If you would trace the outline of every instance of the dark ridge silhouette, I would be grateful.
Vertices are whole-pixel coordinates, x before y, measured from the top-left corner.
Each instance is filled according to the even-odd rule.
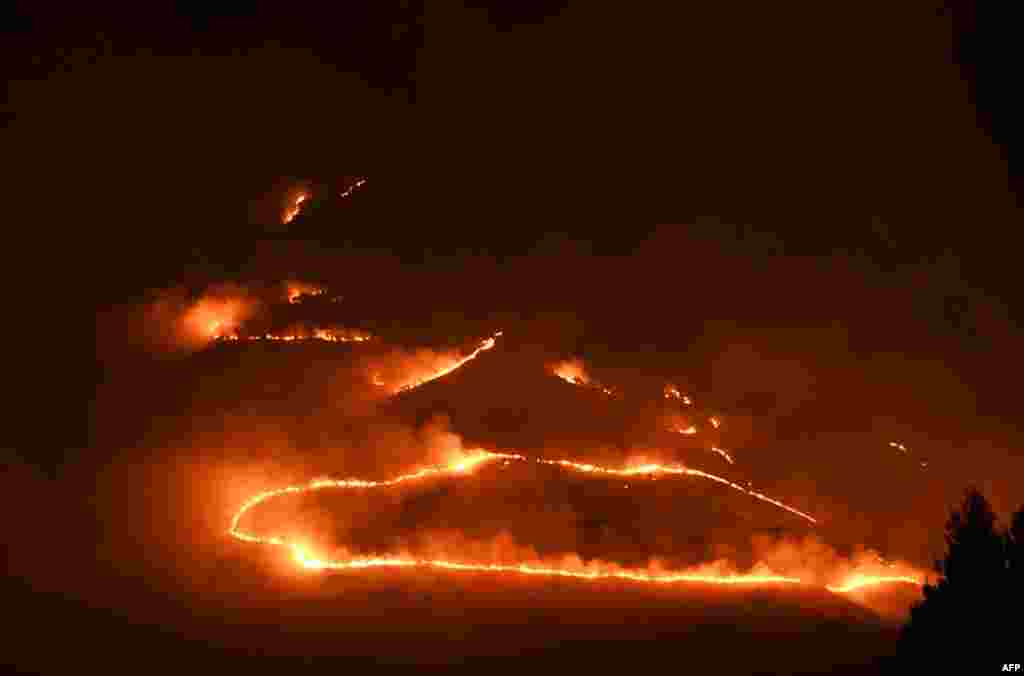
[[[1020,618],[1024,569],[1021,564],[1021,553],[1024,542],[1024,506],[1014,514],[1007,530],[1001,529],[989,502],[976,488],[967,489],[960,507],[953,511],[945,527],[948,550],[943,560],[936,562],[935,569],[941,575],[935,584],[925,584],[923,591],[924,599],[911,608],[910,619],[902,631],[899,643],[899,660],[903,666],[930,664],[958,664],[982,674],[986,668],[996,669],[1002,664],[1019,661]]]

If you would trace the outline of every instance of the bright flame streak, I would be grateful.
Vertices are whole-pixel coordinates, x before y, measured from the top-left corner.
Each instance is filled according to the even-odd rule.
[[[182,317],[182,327],[191,336],[204,341],[213,340],[230,339],[239,324],[251,310],[250,305],[246,299],[239,297],[230,297],[222,298],[214,296],[202,297],[190,307]]]
[[[841,585],[826,585],[827,589],[835,593],[846,593],[867,587],[893,583],[902,583],[918,585],[922,584],[921,580],[915,577],[909,576],[880,576],[862,575],[858,574],[853,576]]]
[[[517,454],[481,451],[468,458],[465,458],[446,466],[429,467],[390,479],[376,481],[359,479],[316,479],[306,484],[289,486],[258,493],[247,500],[233,516],[229,531],[232,536],[243,541],[262,544],[289,545],[280,537],[263,537],[247,533],[239,528],[240,521],[249,510],[268,499],[291,494],[299,494],[330,488],[376,488],[392,486],[433,476],[463,474],[485,462],[498,459],[528,462],[527,457]],[[781,508],[814,524],[818,523],[813,517],[770,497],[743,487],[722,477],[680,465],[648,464],[620,469],[609,468],[566,460],[555,460],[536,458],[536,463],[558,466],[580,472],[612,476],[636,476],[661,474],[695,476],[711,480]],[[353,567],[350,562],[343,562],[334,567]]]
[[[669,384],[664,387],[664,399],[674,399],[681,400],[686,405],[691,405],[693,400],[687,395],[682,394],[676,386]]]
[[[317,329],[314,333],[314,339],[332,342],[364,342],[372,337],[368,334],[356,331],[337,331],[326,329]]]
[[[395,390],[396,393],[410,391],[427,383],[442,377],[454,371],[466,363],[474,359],[482,352],[493,348],[496,343],[496,339],[502,335],[501,330],[492,336],[482,341],[478,347],[468,355],[455,361],[447,366],[442,368],[427,376],[406,384],[402,385]]]
[[[678,573],[657,575],[635,571],[575,571],[559,568],[521,564],[511,565],[463,563],[439,559],[420,559],[397,557],[384,557],[331,561],[309,557],[302,548],[293,547],[294,558],[305,568],[316,570],[328,570],[359,569],[373,567],[432,567],[450,570],[486,572],[517,573],[530,575],[557,576],[591,580],[615,578],[650,583],[669,583],[688,582],[722,584],[802,584],[800,578],[771,575],[738,574],[723,576]]]
[[[288,283],[287,294],[289,304],[295,304],[301,302],[302,296],[306,295],[313,296],[319,296],[325,293],[325,289],[312,285],[298,282]]]
[[[377,567],[430,567],[450,570],[511,573],[579,578],[588,580],[614,578],[650,583],[692,582],[718,584],[741,584],[804,583],[800,578],[766,574],[709,575],[680,573],[655,574],[639,571],[582,571],[528,564],[505,565],[460,562],[441,559],[421,559],[405,557],[381,557],[332,560],[315,557],[301,546],[276,536],[259,536],[243,531],[239,524],[246,513],[255,506],[274,497],[331,488],[374,488],[391,486],[439,475],[464,475],[485,462],[500,459],[507,463],[512,460],[528,462],[527,458],[518,454],[478,451],[473,455],[444,466],[429,467],[390,479],[378,481],[355,479],[316,479],[304,485],[290,486],[257,494],[245,502],[232,518],[229,534],[235,538],[245,542],[289,547],[296,562],[305,568],[313,570],[338,570]],[[658,473],[695,476],[709,479],[780,507],[816,524],[812,517],[762,494],[746,489],[726,479],[705,472],[676,465],[670,466],[651,464],[615,469],[565,460],[535,459],[537,463],[558,466],[581,472],[618,476],[652,475]],[[872,586],[897,583],[920,585],[922,581],[914,576],[880,576],[853,573],[841,584],[825,586],[832,593],[846,593]]]
[[[295,198],[291,207],[286,210],[283,219],[283,223],[286,224],[290,223],[298,214],[301,208],[302,203],[308,199],[308,194],[302,193]]]
[[[733,460],[729,453],[723,449],[716,447],[712,446],[711,449],[714,452],[720,455],[730,464],[734,464]]]
[[[907,447],[901,443],[895,442],[889,442],[889,446],[895,448],[896,448],[903,452],[907,452]]]
[[[599,391],[608,396],[615,396],[615,391],[611,388],[592,381],[586,372],[583,362],[578,359],[570,360],[559,362],[549,367],[550,371],[555,375],[565,381],[573,385],[584,387],[589,387]]]
[[[355,190],[359,188],[367,182],[367,179],[363,178],[360,178],[351,186],[339,194],[339,198],[346,198],[350,196]]]
[[[691,425],[690,427],[684,428],[678,426],[673,428],[672,431],[680,434],[687,435],[693,435],[697,433],[697,430],[695,426]]]
[[[286,342],[316,340],[328,342],[365,342],[373,339],[373,335],[364,332],[353,330],[343,330],[317,329],[310,335],[288,334],[274,334],[268,333],[261,335],[251,335],[244,338],[249,341],[275,341]],[[235,334],[216,335],[217,340],[230,341],[240,340],[239,336]]]
[[[571,384],[580,386],[588,384],[589,380],[586,375],[582,363],[578,360],[570,360],[558,363],[551,367],[552,372],[558,377]]]

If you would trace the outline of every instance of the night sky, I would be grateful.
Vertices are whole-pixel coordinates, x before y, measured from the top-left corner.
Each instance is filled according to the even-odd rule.
[[[1018,278],[1024,166],[1016,86],[1021,59],[1013,38],[1021,10],[997,3],[742,4],[701,8],[533,2],[507,3],[347,2],[330,11],[315,3],[240,3],[232,13],[213,14],[203,2],[126,8],[103,14],[18,3],[0,15],[0,64],[8,86],[0,110],[12,339],[10,373],[18,391],[5,455],[50,482],[83,480],[150,442],[207,373],[223,367],[214,356],[182,375],[146,349],[133,314],[162,290],[312,278],[342,290],[353,316],[398,340],[456,344],[510,326],[557,355],[579,355],[609,374],[658,371],[682,378],[722,409],[764,421],[738,432],[750,446],[789,444],[839,489],[814,505],[853,523],[858,487],[842,473],[872,482],[874,469],[820,460],[824,445],[847,458],[862,437],[899,433],[965,485],[937,488],[907,510],[921,523],[940,528],[947,492],[977,481],[1004,513],[1023,500],[1009,476],[1021,467],[1019,384],[1024,295]],[[845,533],[926,558],[929,538],[871,526],[866,518]],[[368,182],[343,202],[326,197],[285,225],[281,210],[299,187],[333,195],[363,176]],[[809,497],[807,475],[777,478],[787,495]],[[470,374],[452,396],[483,402]],[[187,410],[223,412],[217,394]],[[883,515],[892,506],[881,496],[866,512]],[[196,417],[190,434],[217,434]],[[889,489],[905,479],[893,474],[878,481]],[[249,374],[225,389],[253,387]],[[424,402],[394,416],[409,421]]]
[[[979,314],[1015,322],[1021,314],[1015,263],[1021,164],[1016,155],[1009,17],[994,6],[955,5],[814,10],[807,7],[665,12],[515,3],[515,9],[348,5],[343,13],[325,16],[312,8],[269,11],[255,5],[230,16],[213,16],[197,6],[95,14],[47,12],[21,4],[5,23],[5,167],[15,284],[86,300],[84,308],[114,304],[150,288],[233,277],[266,241],[386,252],[406,263],[450,270],[482,253],[498,262],[533,252],[629,255],[660,226],[680,242],[677,249],[649,246],[691,284],[704,256],[689,256],[687,242],[707,239],[731,256],[769,263],[779,254],[818,256],[826,267],[868,262],[867,283],[880,289],[918,290],[913,306],[928,306],[921,331],[960,342],[958,354],[985,355],[1003,331],[979,325]],[[282,231],[278,221],[284,191],[301,181],[337,182],[353,176],[372,176],[372,188],[347,223]],[[852,300],[840,308],[783,298],[780,312],[838,318],[864,304]],[[720,275],[701,295],[743,296],[751,280]],[[50,309],[30,302],[24,310],[38,322],[53,321]],[[578,312],[580,300],[559,300],[559,311]],[[721,316],[736,320],[745,310],[731,306]],[[1002,378],[1015,361],[1000,360]],[[629,296],[651,295],[641,284]]]

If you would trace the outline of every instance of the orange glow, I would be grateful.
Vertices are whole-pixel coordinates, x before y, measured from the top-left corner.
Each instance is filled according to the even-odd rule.
[[[339,194],[339,198],[346,198],[350,196],[356,190],[361,187],[367,182],[367,178],[360,178],[354,182],[353,185],[348,188]]]
[[[728,452],[723,449],[716,447],[712,446],[711,450],[716,453],[723,457],[729,464],[735,464],[731,456]]]
[[[372,335],[366,332],[355,329],[315,329],[312,334],[292,333],[277,334],[271,333],[246,336],[244,340],[253,341],[275,341],[286,342],[315,340],[329,342],[365,342],[373,339]],[[241,340],[237,334],[215,336],[217,340],[228,341]]]
[[[573,385],[589,387],[599,391],[608,396],[614,396],[615,392],[612,388],[600,384],[592,380],[586,372],[585,367],[582,361],[578,359],[572,359],[556,363],[548,368],[549,370],[558,377]]]
[[[751,574],[707,575],[681,573],[667,574],[656,574],[639,571],[618,570],[602,571],[580,571],[563,568],[523,564],[510,565],[456,562],[442,559],[421,559],[401,557],[378,557],[338,561],[310,558],[302,548],[294,548],[293,555],[300,565],[311,570],[332,570],[359,569],[373,567],[430,567],[450,570],[507,573],[531,575],[568,577],[588,580],[616,578],[649,583],[692,583],[757,585],[762,584],[802,584],[800,578],[772,575]]]
[[[446,365],[425,376],[416,378],[410,382],[404,383],[395,389],[395,393],[410,391],[427,383],[442,377],[454,371],[466,363],[474,359],[482,352],[492,349],[496,343],[496,339],[502,335],[501,330],[492,336],[482,341],[476,349],[468,355],[464,357],[450,360]]]
[[[563,459],[529,458],[519,454],[478,449],[442,460],[443,464],[418,469],[384,480],[318,478],[305,483],[264,491],[248,498],[231,518],[228,534],[241,542],[285,547],[298,567],[312,571],[353,570],[375,567],[412,567],[505,574],[576,578],[585,580],[620,579],[652,584],[695,583],[723,585],[812,585],[803,568],[798,576],[773,574],[785,568],[757,566],[749,573],[738,573],[710,567],[683,570],[623,569],[613,564],[569,562],[557,564],[523,560],[519,563],[505,564],[438,558],[421,558],[404,553],[384,556],[335,558],[279,535],[252,533],[241,526],[248,512],[267,501],[286,495],[301,495],[321,490],[386,488],[438,477],[470,476],[480,467],[492,461],[534,463],[559,467],[567,471],[619,479],[633,477],[637,482],[662,476],[710,480],[787,512],[815,526],[819,523],[813,516],[783,502],[720,476],[682,465],[647,462],[609,467]],[[913,572],[908,569],[870,567],[861,565],[831,576],[840,582],[823,586],[832,593],[845,594],[884,584],[922,584],[923,576],[891,574]],[[220,340],[239,340],[236,330],[238,317],[220,306],[205,307],[196,320],[210,336]],[[495,346],[501,331],[485,339],[468,355],[452,358],[431,373],[389,390],[393,393],[406,392],[448,374]],[[360,342],[371,339],[371,335],[348,329],[317,329],[310,334],[289,333],[247,337],[246,340],[322,340],[332,342]],[[579,359],[555,364],[550,371],[572,385],[592,387],[612,396],[612,390],[591,381]],[[668,428],[682,435],[697,435],[697,427],[685,421]],[[669,384],[663,396],[691,405],[691,399]],[[729,451],[713,446],[709,449],[734,465]],[[369,376],[374,385],[386,386],[379,374]],[[722,421],[712,416],[708,422],[717,430]],[[289,303],[299,297],[289,284]],[[902,445],[890,441],[890,446],[906,451]],[[887,575],[869,573],[889,570]]]
[[[681,400],[686,405],[692,405],[692,400],[688,395],[682,394],[676,386],[670,384],[665,386],[664,391],[664,399],[672,399]]]
[[[318,329],[314,331],[313,339],[331,342],[364,342],[369,340],[373,337],[368,333],[355,330],[343,329],[339,330],[323,329]]]
[[[827,589],[835,593],[846,593],[873,586],[885,584],[902,583],[906,584],[919,585],[923,584],[922,580],[916,577],[910,576],[878,576],[858,574],[850,575],[841,585],[826,585]]]
[[[282,219],[284,224],[288,224],[297,216],[301,209],[301,205],[308,199],[308,194],[302,193],[295,197],[291,205],[285,209]]]
[[[576,359],[560,362],[551,367],[553,374],[571,384],[578,385],[584,385],[589,382],[582,361]]]
[[[325,293],[325,289],[318,286],[306,283],[293,281],[287,283],[287,294],[288,302],[292,304],[301,302],[303,296],[318,296]]]
[[[652,572],[643,570],[625,570],[609,564],[582,566],[523,563],[508,565],[413,557],[405,555],[362,558],[354,557],[335,560],[315,555],[304,546],[277,536],[262,536],[242,530],[241,521],[247,512],[264,501],[286,494],[299,494],[322,489],[387,487],[440,475],[458,476],[470,473],[479,466],[493,460],[532,462],[526,457],[516,454],[477,450],[446,465],[423,468],[405,475],[378,481],[358,479],[316,479],[304,485],[290,486],[257,494],[245,502],[232,518],[229,532],[232,537],[245,542],[288,547],[297,564],[308,570],[353,570],[374,567],[428,567],[451,570],[568,577],[590,580],[615,578],[647,583],[698,583],[732,585],[811,584],[798,577],[778,575],[762,571],[744,574],[721,572],[709,573],[705,570]],[[537,458],[533,462],[560,466],[572,471],[617,476],[651,476],[659,473],[694,476],[712,480],[776,505],[815,524],[812,517],[761,494],[746,489],[723,478],[679,465],[648,464],[615,469],[566,460],[552,460]],[[829,592],[843,594],[878,585],[898,583],[920,585],[923,579],[912,575],[890,576],[850,572],[840,583],[824,586]]]
[[[182,319],[182,323],[186,333],[194,339],[203,341],[232,339],[240,324],[251,312],[252,302],[241,297],[228,297],[222,298],[212,296],[201,298],[186,311]]]

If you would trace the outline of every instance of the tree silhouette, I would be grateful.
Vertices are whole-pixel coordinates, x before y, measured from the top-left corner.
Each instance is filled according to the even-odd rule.
[[[1014,605],[1010,612],[1017,620],[1019,626],[1024,605],[1024,505],[1012,517],[1010,526],[1005,536],[1005,540],[1011,601]]]
[[[1004,532],[997,527],[995,514],[982,494],[973,488],[967,491],[959,508],[953,511],[946,525],[945,537],[948,549],[944,559],[935,563],[940,576],[936,584],[925,584],[922,600],[914,605],[900,638],[900,656],[919,668],[923,663],[968,664],[976,670],[994,662],[1019,661],[1010,653],[1019,653],[1019,624],[1010,618],[1020,616],[1022,582],[1024,578],[1024,506],[1015,514],[1008,529]]]

